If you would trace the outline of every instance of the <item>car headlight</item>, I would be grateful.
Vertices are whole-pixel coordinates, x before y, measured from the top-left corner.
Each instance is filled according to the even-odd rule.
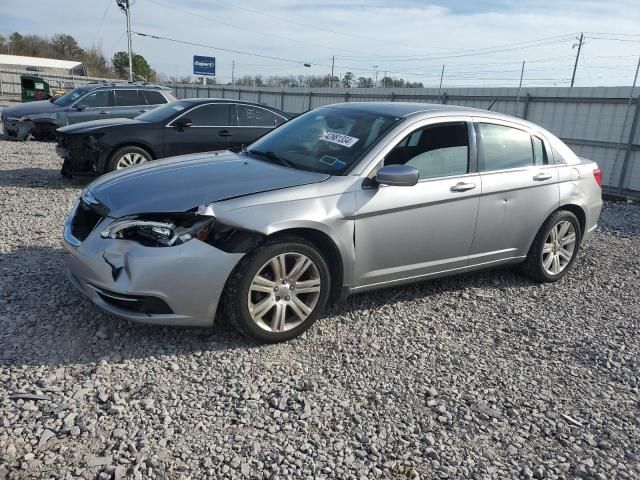
[[[27,116],[23,116],[19,118],[18,117],[18,122],[25,122],[30,121],[30,118]]]
[[[204,241],[208,236],[215,222],[215,218],[211,215],[202,215],[195,212],[179,214],[152,214],[127,217],[114,222],[101,232],[102,238],[121,239],[129,239],[147,246],[167,247],[180,245],[195,238]]]

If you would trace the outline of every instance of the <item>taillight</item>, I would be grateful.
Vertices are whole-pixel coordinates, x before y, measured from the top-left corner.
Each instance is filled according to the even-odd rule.
[[[594,168],[593,171],[593,178],[595,178],[597,183],[600,188],[602,188],[602,173],[599,168]]]
[[[593,170],[593,175],[599,187],[602,187],[602,173],[600,169],[597,168]]]

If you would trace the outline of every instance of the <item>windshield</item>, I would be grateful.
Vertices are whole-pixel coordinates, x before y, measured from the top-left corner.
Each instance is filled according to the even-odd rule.
[[[256,158],[274,161],[299,169],[339,175],[343,174],[369,151],[390,128],[402,120],[401,118],[363,110],[327,107],[311,111],[293,119],[259,139],[248,147],[248,152]]]
[[[189,106],[189,102],[179,101],[177,102],[169,103],[152,109],[136,117],[137,120],[149,122],[158,122],[167,120],[174,115],[185,110],[185,108]]]
[[[77,100],[82,96],[87,93],[87,90],[83,88],[75,88],[56,99],[53,103],[60,106],[68,106]]]

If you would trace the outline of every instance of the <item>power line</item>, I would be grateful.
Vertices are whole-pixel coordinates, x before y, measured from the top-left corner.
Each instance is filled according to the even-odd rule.
[[[431,59],[454,58],[462,56],[477,55],[500,53],[517,49],[535,48],[541,46],[545,46],[564,42],[572,38],[576,34],[571,33],[524,42],[521,42],[467,50],[459,50],[443,54],[423,56],[412,55],[406,56],[395,56],[390,58],[365,56],[346,56],[340,55],[339,58],[350,59],[354,59],[388,61],[422,61]]]
[[[255,9],[219,0],[213,0],[217,3],[230,6],[242,10],[254,13],[264,17],[272,18],[281,21],[317,30],[353,38],[357,38],[371,41],[371,40],[388,44],[390,43],[399,45],[415,47],[415,44],[412,44],[385,39],[355,34],[346,33],[316,25],[296,21],[271,14]],[[430,47],[432,48],[436,48],[444,50],[450,50],[444,47]]]
[[[603,40],[618,41],[623,42],[640,43],[640,39],[636,40],[637,39],[624,39],[618,38],[600,37],[596,37],[590,36],[586,38],[598,40]]]
[[[125,30],[119,38],[113,45],[109,50],[112,50],[118,45],[125,35],[126,35],[127,31]]]
[[[141,32],[133,31],[131,32],[139,36],[182,44],[207,48],[244,55],[252,56],[302,65],[307,62],[303,60],[299,60],[254,53],[214,46],[195,42],[185,41],[157,35],[146,34]],[[425,72],[407,72],[388,70],[388,74],[425,77],[435,76],[440,74]],[[506,81],[512,81],[518,79],[501,77],[497,78],[491,77],[478,77],[476,72],[469,72],[469,78],[473,78],[477,80]],[[336,67],[343,70],[357,71],[375,72],[375,69],[367,68],[355,68],[348,66],[343,66],[337,65]],[[537,80],[555,81],[560,80],[551,78],[538,78]],[[318,63],[314,66],[330,67],[330,64],[324,64]],[[458,73],[461,80],[465,79],[462,73]]]
[[[317,44],[301,40],[260,31],[222,21],[216,18],[216,19],[211,18],[198,13],[191,12],[157,0],[146,0],[157,5],[180,12],[184,14],[193,16],[197,18],[204,19],[214,22],[217,24],[223,25],[257,34],[275,38],[289,42],[293,42],[297,44],[304,44],[316,47],[318,48],[329,49],[333,51],[337,51],[354,52],[351,50],[331,47],[326,45]]]
[[[154,39],[167,41],[186,45],[195,46],[239,54],[274,60],[282,61],[290,63],[294,63],[303,65],[309,63],[307,60],[299,60],[261,54],[248,52],[200,43],[181,40],[171,38],[158,35],[147,34],[142,32],[132,31],[132,33],[142,37],[146,37]],[[359,71],[363,71],[374,72],[375,70],[368,68],[362,68],[336,65],[337,68]],[[332,64],[322,63],[314,63],[313,66],[330,67]]]
[[[103,14],[95,35],[94,38],[93,42],[94,44],[102,28],[103,24],[108,12],[112,2],[111,0],[107,0],[107,5]]]

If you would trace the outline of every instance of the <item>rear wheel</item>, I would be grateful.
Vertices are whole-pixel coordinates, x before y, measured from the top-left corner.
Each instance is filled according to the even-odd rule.
[[[224,301],[226,313],[231,324],[242,333],[257,340],[272,343],[284,341],[296,337],[311,327],[326,305],[330,287],[330,276],[328,267],[322,255],[314,245],[301,238],[288,237],[273,240],[250,253],[242,260],[230,278],[226,289]]]
[[[120,170],[145,163],[152,159],[148,152],[140,147],[132,146],[127,146],[122,148],[121,148],[114,153],[107,164],[106,172]]]
[[[535,238],[523,267],[525,272],[532,278],[541,282],[554,282],[559,280],[568,272],[576,258],[579,249],[581,238],[580,225],[576,217],[572,212],[561,210],[551,215],[543,225]]]

